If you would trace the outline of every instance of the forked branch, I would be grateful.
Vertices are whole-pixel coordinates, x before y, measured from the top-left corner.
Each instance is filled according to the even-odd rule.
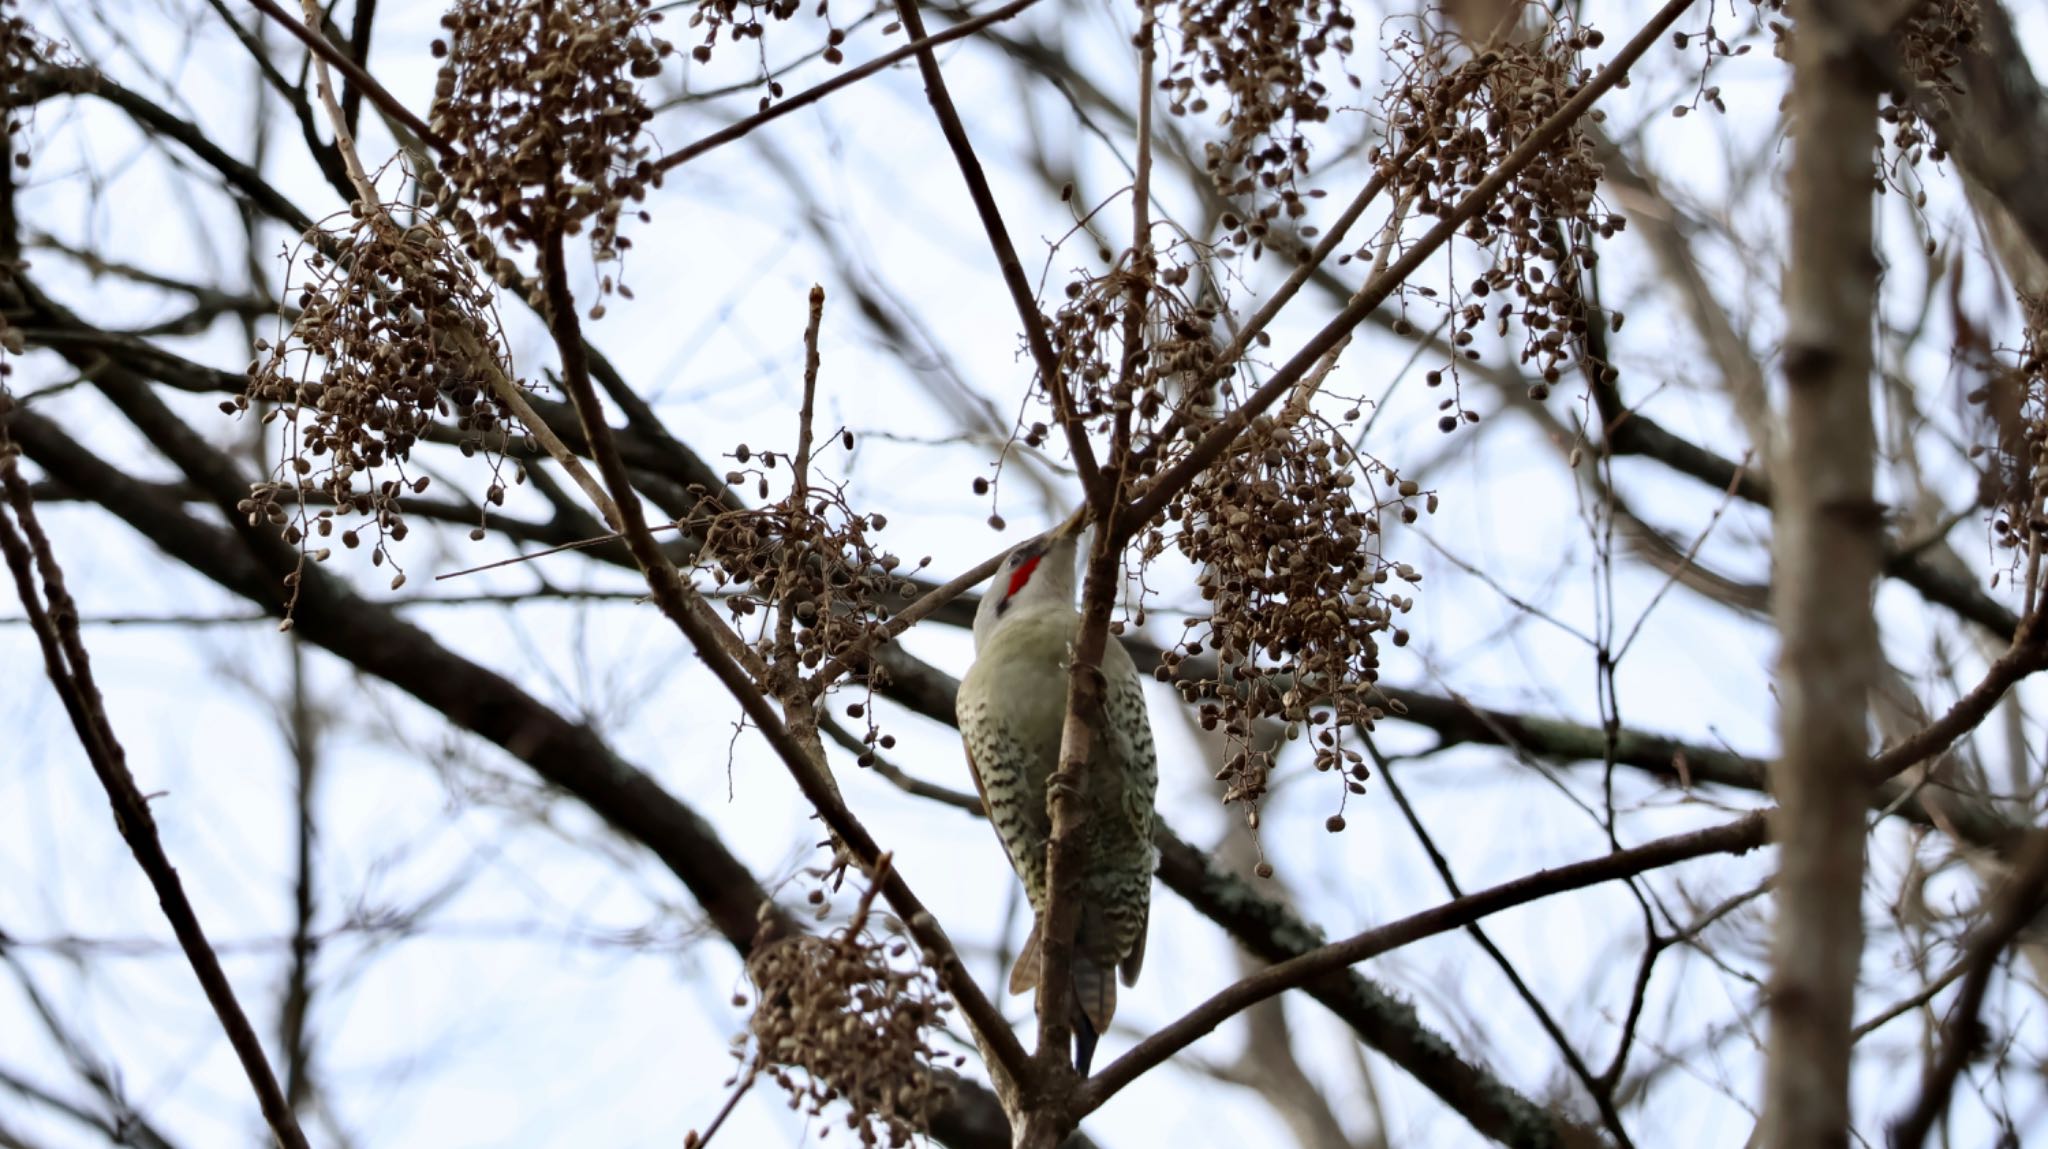
[[[576,307],[567,282],[563,234],[558,226],[544,237],[543,257],[548,320],[563,364],[563,382],[579,414],[591,454],[616,501],[622,521],[617,525],[648,583],[658,607],[681,630],[716,677],[739,702],[834,835],[871,874],[882,855],[881,848],[840,797],[823,764],[795,738],[761,687],[768,676],[765,667],[750,675],[734,649],[753,654],[743,641],[719,620],[655,542],[591,381]],[[998,1010],[970,975],[939,923],[893,868],[880,879],[884,895],[926,955],[980,1037],[993,1052],[1002,1071],[1018,1082],[1030,1080],[1026,1053]]]
[[[1756,811],[1715,827],[1664,838],[1643,845],[1537,873],[1443,903],[1437,907],[1324,946],[1241,979],[1149,1037],[1084,1083],[1075,1102],[1076,1118],[1093,1110],[1114,1094],[1250,1005],[1425,938],[1465,926],[1486,916],[1559,893],[1626,878],[1703,856],[1744,853],[1766,843],[1769,812]]]
[[[1912,1107],[1893,1124],[1890,1139],[1891,1149],[1920,1149],[1936,1120],[1945,1112],[1959,1073],[1981,1049],[1983,1041],[1979,1016],[1992,974],[2000,956],[2022,931],[2035,922],[2048,900],[2048,830],[2032,832],[2007,881],[1993,894],[1989,917],[1966,945],[1962,964],[1966,971],[1959,995],[1944,1026],[1940,1053]]]

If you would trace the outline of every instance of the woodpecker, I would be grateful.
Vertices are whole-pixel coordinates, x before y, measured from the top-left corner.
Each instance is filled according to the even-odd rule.
[[[1057,769],[1067,705],[1068,666],[1082,618],[1074,603],[1080,515],[1061,527],[1018,546],[1005,557],[978,609],[974,625],[976,659],[957,692],[957,712],[971,770],[987,813],[1034,909],[1034,924],[1008,982],[1011,994],[1038,987],[1041,927],[1047,903],[1048,781]],[[1096,1044],[1116,1010],[1116,969],[1126,987],[1135,983],[1143,963],[1152,876],[1157,864],[1153,827],[1157,774],[1154,744],[1139,676],[1127,650],[1112,636],[1102,654],[1104,711],[1084,771],[1086,866],[1081,882],[1079,923],[1071,960],[1075,1066],[1087,1076]]]

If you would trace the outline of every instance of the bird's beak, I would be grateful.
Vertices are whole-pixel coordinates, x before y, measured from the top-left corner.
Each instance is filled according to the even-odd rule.
[[[1084,503],[1081,507],[1077,508],[1065,521],[1048,534],[1053,541],[1061,541],[1078,536],[1087,524],[1088,518],[1088,506]]]

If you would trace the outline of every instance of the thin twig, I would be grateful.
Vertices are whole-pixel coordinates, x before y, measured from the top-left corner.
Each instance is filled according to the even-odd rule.
[[[805,352],[797,449],[791,461],[793,476],[781,556],[776,615],[776,649],[779,659],[794,659],[795,611],[789,597],[797,584],[797,575],[811,531],[807,508],[810,486],[810,464],[815,434],[814,419],[817,380],[821,359],[819,344],[825,298],[823,286],[814,284],[808,296],[804,346]],[[801,684],[799,675],[792,667],[776,678],[776,690],[791,725],[809,727],[809,738],[798,731],[800,741],[811,744],[816,738],[816,695]]]
[[[792,461],[793,481],[787,507],[785,534],[779,545],[781,573],[776,586],[775,643],[768,667],[768,678],[758,680],[780,706],[789,740],[801,749],[814,777],[806,784],[821,781],[836,800],[841,798],[836,777],[832,774],[818,728],[823,705],[803,684],[795,637],[795,601],[798,572],[814,530],[805,512],[810,490],[810,461],[813,450],[816,385],[821,356],[819,346],[825,296],[822,286],[814,285],[808,295],[802,401],[799,410],[798,448]],[[891,870],[889,853],[873,859],[862,856],[871,877],[855,920],[860,919]],[[830,841],[836,863],[855,853],[836,833]]]
[[[1983,679],[1939,718],[1870,760],[1864,769],[1866,780],[1875,785],[1941,752],[1980,724],[2013,686],[2030,675],[2048,668],[2048,636],[2044,636],[2041,616],[2023,618],[2009,650],[1992,664]]]
[[[1027,344],[1065,432],[1084,491],[1106,511],[1111,493],[1100,490],[1100,471],[1083,420],[1075,407],[1039,307],[984,173],[944,81],[935,52],[928,47],[916,53],[930,101],[966,183],[1025,331]],[[929,40],[917,0],[897,0],[906,30],[919,42]]]
[[[1122,508],[1108,532],[1118,539],[1130,538],[1201,474],[1253,421],[1306,375],[1325,353],[1368,316],[1471,218],[1485,209],[1516,175],[1552,146],[1596,102],[1625,77],[1630,67],[1663,37],[1668,29],[1696,0],[1668,0],[1615,57],[1450,210],[1381,274],[1371,281],[1266,382],[1201,437],[1184,456],[1146,485],[1142,497]]]
[[[804,795],[836,837],[865,866],[872,867],[883,851],[842,800],[826,771],[794,737],[759,685],[770,678],[757,653],[719,622],[654,541],[592,383],[575,304],[568,285],[563,235],[557,225],[543,239],[542,257],[547,317],[562,363],[562,378],[580,417],[591,454],[608,487],[615,493],[623,521],[622,531],[658,605],[696,649],[706,665],[734,697],[793,776]],[[891,872],[883,883],[884,893],[969,1021],[994,1053],[996,1063],[1017,1082],[1029,1081],[1028,1055],[1000,1013],[974,981],[943,930],[898,874]]]
[[[1968,971],[1969,963],[1966,959],[1957,962],[1931,980],[1919,990],[1857,1024],[1851,1031],[1851,1041],[1855,1042],[1907,1013],[1924,1006]]]
[[[693,1135],[685,1141],[689,1149],[704,1149],[757,1080],[759,1073],[758,1069],[746,1073],[701,1135]]]
[[[980,818],[986,818],[986,811],[978,794],[939,785],[919,778],[891,762],[841,723],[827,715],[819,722],[823,733],[849,752],[858,755],[871,755],[865,770],[882,778],[905,794],[930,800]]]
[[[940,586],[926,593],[910,605],[894,615],[885,623],[822,666],[809,680],[813,692],[820,694],[841,676],[858,665],[875,649],[893,640],[913,625],[934,613],[959,596],[989,578],[1003,559],[1008,550],[993,555]]]
[[[1137,152],[1132,189],[1132,240],[1128,255],[1127,301],[1124,309],[1120,372],[1112,398],[1114,413],[1111,449],[1112,466],[1120,477],[1128,471],[1128,456],[1131,451],[1131,416],[1136,403],[1136,382],[1141,364],[1146,361],[1145,329],[1155,264],[1151,240],[1150,201],[1154,153],[1153,134],[1154,75],[1157,52],[1156,20],[1148,7],[1137,36],[1140,58],[1137,93]],[[1121,500],[1121,489],[1108,493],[1111,500]]]
[[[932,48],[970,35],[988,26],[1011,19],[1035,4],[1039,0],[1013,0],[1009,4],[960,23],[932,36],[918,38],[876,58],[844,72],[670,153],[656,163],[657,170],[667,172],[723,145],[741,139],[766,124],[819,101],[835,92]]]
[[[1466,923],[1464,929],[1496,965],[1525,1004],[1600,1111],[1604,1125],[1624,1149],[1633,1146],[1614,1104],[1611,1089],[1602,1086],[1552,1015],[1506,955],[1476,921]],[[1449,895],[1455,899],[1464,895],[1448,862],[1396,780],[1393,767],[1367,735],[1365,742],[1380,776],[1405,821],[1424,850]]]
[[[1671,567],[1665,580],[1653,594],[1640,613],[1611,660],[1617,664],[1624,658],[1654,611],[1673,585],[1678,583],[1684,571],[1693,564],[1706,541],[1735,499],[1740,480],[1747,471],[1748,460],[1746,456],[1743,462],[1724,490],[1722,498],[1679,561]]]
[[[565,552],[583,549],[621,540],[623,535],[614,531],[605,534],[572,541],[540,550],[435,576],[436,581],[451,579],[527,562]],[[680,529],[679,524],[650,524],[649,532]],[[598,505],[601,509],[613,505],[608,496]]]
[[[251,4],[306,45],[313,56],[330,64],[340,71],[376,105],[426,143],[443,152],[453,150],[450,142],[417,117],[360,66],[313,28],[292,17],[276,0],[250,0]]]
[[[1889,1137],[1892,1149],[1918,1149],[1948,1104],[1958,1074],[1983,1045],[1979,1015],[1993,969],[2004,950],[2034,919],[2048,900],[2048,831],[2034,831],[2023,848],[2011,874],[1993,898],[1990,917],[1965,948],[1967,969],[1958,998],[1943,1032],[1942,1051],[1914,1105],[1893,1124]]]

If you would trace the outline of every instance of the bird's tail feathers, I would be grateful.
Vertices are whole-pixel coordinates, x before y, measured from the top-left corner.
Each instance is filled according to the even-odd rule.
[[[1018,994],[1034,990],[1039,982],[1040,950],[1040,930],[1038,920],[1034,914],[1033,924],[1013,967],[1008,986],[1009,993]]]
[[[1087,1076],[1099,1037],[1107,1029],[1116,1009],[1117,987],[1114,973],[1077,948],[1070,958],[1070,977],[1073,1009],[1070,1018],[1075,1044],[1075,1066],[1082,1076]],[[1040,980],[1041,945],[1039,924],[1035,921],[1009,978],[1009,991],[1014,994],[1035,990]]]

